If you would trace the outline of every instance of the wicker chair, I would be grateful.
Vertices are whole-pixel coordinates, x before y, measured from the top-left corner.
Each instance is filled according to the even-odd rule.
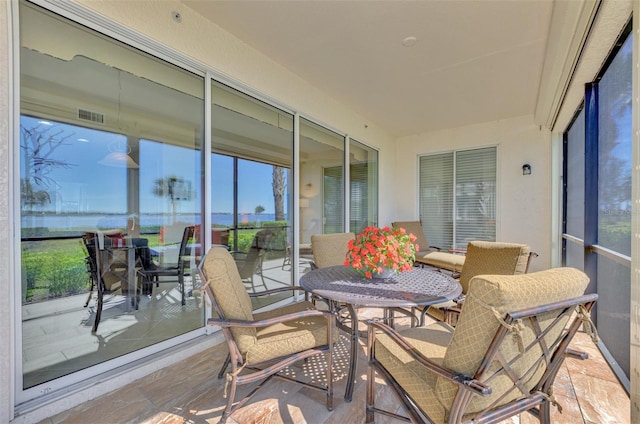
[[[355,234],[351,232],[347,233],[317,234],[311,235],[311,247],[314,260],[312,264],[313,269],[339,265],[343,265],[347,254],[349,241],[355,239]]]
[[[440,247],[434,246],[430,246],[427,239],[420,221],[397,221],[392,223],[392,226],[405,229],[408,233],[412,233],[416,238],[416,243],[420,250],[416,252],[416,256],[415,265],[427,265],[439,269],[444,269],[450,271],[453,275],[457,277],[461,271],[466,257],[463,255],[445,252],[442,252]]]
[[[459,280],[462,287],[462,294],[459,298],[446,302],[429,306],[422,311],[420,319],[420,325],[424,325],[425,319],[425,313],[438,320],[447,322],[453,326],[453,321],[448,318],[457,315],[445,315],[446,308],[460,308],[469,287],[470,280],[475,276],[483,274],[515,275],[526,273],[531,253],[528,245],[512,243],[477,241],[471,241],[467,247],[466,259],[462,268]]]
[[[265,383],[274,376],[288,380],[297,381],[305,386],[326,392],[326,406],[330,411],[333,407],[332,362],[333,345],[338,339],[338,333],[334,327],[334,313],[327,311],[319,311],[309,302],[305,301],[291,304],[259,314],[253,314],[250,297],[271,295],[285,291],[302,290],[298,287],[283,287],[272,290],[249,294],[246,290],[232,256],[224,247],[214,247],[205,256],[197,269],[217,317],[208,320],[208,325],[221,327],[230,352],[219,374],[220,379],[230,364],[232,369],[226,374],[229,385],[228,400],[220,422],[224,423],[231,413],[248,401],[251,396]],[[326,379],[324,386],[293,380],[290,376],[277,374],[285,368],[314,355],[326,355]],[[260,380],[265,380],[241,400],[235,401],[237,386],[255,382]]]
[[[552,390],[555,377],[566,356],[577,356],[568,346],[575,333],[583,324],[591,330],[595,342],[597,335],[588,315],[597,299],[597,294],[583,295],[589,280],[585,274],[573,268],[558,268],[535,273],[511,276],[499,275],[482,275],[472,279],[466,301],[455,329],[443,322],[398,332],[380,322],[369,322],[368,354],[369,358],[366,405],[366,423],[373,423],[375,414],[399,417],[395,412],[382,410],[375,403],[375,388],[376,374],[382,377],[399,400],[412,423],[494,423],[528,410],[543,423],[550,423],[550,404],[556,403]]]

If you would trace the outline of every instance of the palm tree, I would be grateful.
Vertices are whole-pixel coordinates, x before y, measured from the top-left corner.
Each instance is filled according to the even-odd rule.
[[[165,197],[169,199],[171,205],[172,217],[172,221],[176,218],[178,201],[183,200],[189,200],[192,194],[189,188],[190,184],[179,178],[174,175],[163,178],[155,179],[152,191],[153,194],[159,197]]]
[[[272,179],[272,185],[274,198],[275,210],[275,221],[281,221],[285,219],[284,206],[285,181],[284,174],[284,168],[277,166],[273,166]]]

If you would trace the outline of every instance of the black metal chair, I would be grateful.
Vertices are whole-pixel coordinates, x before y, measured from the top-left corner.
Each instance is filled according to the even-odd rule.
[[[150,260],[145,264],[143,260],[142,267],[137,271],[139,284],[142,289],[143,294],[152,295],[154,281],[158,288],[160,283],[171,282],[178,282],[181,295],[181,304],[186,305],[184,277],[191,269],[190,265],[192,261],[197,262],[198,250],[200,248],[195,242],[195,226],[185,226],[178,251],[177,262],[167,265],[159,265]],[[176,277],[173,279],[160,279],[160,277]]]
[[[126,251],[119,249],[125,247],[125,243],[132,243],[132,239],[128,240],[123,239],[121,234],[115,234],[88,232],[83,235],[83,243],[87,254],[85,261],[91,284],[85,307],[89,306],[95,288],[97,295],[95,317],[92,332],[96,332],[100,323],[104,302],[104,295],[109,294],[116,294],[119,290],[121,294],[131,297],[132,306],[138,308],[139,301],[140,287],[131,287],[136,283],[129,280],[129,266],[135,267],[137,262],[129,265]],[[114,247],[117,239],[118,247]]]

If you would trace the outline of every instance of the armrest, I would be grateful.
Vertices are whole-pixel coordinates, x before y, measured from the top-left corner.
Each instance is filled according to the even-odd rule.
[[[302,287],[298,286],[287,286],[283,287],[280,287],[253,293],[248,293],[250,297],[257,297],[266,296],[270,295],[287,291],[305,291]]]
[[[318,316],[326,316],[330,319],[336,315],[334,312],[323,310],[307,310],[309,311],[304,311],[292,313],[280,316],[257,321],[237,320],[233,320],[214,318],[207,319],[207,325],[216,325],[222,327],[236,327],[253,328],[264,327],[275,324],[307,317]]]
[[[375,343],[376,330],[388,336],[401,349],[411,356],[417,363],[433,373],[483,396],[489,395],[492,391],[491,387],[471,377],[443,367],[437,363],[424,356],[395,330],[382,322],[375,320],[368,320],[367,323],[369,327],[368,332],[368,336],[372,344]],[[370,358],[370,361],[375,361],[375,358]]]

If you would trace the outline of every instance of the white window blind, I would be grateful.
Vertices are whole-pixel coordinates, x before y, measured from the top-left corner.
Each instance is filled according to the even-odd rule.
[[[323,200],[324,206],[324,228],[323,232],[326,234],[333,233],[339,233],[344,231],[344,227],[343,223],[344,215],[343,167],[340,166],[324,168],[323,186],[324,188],[323,192],[324,194]]]
[[[455,248],[465,248],[469,241],[478,240],[495,241],[496,179],[496,147],[491,147],[480,149],[468,150],[456,152],[456,183],[455,206],[456,214],[454,244]]]
[[[431,246],[436,246],[446,250],[453,246],[453,200],[454,154],[448,153],[425,156],[420,157],[420,181],[419,185],[420,219],[428,241]],[[429,247],[419,247],[425,250]]]
[[[476,240],[495,241],[496,147],[485,148],[444,153],[420,157],[420,177],[419,186],[420,218],[430,245],[446,249],[464,249],[469,241]]]
[[[360,163],[350,165],[350,194],[351,198],[350,205],[350,226],[349,230],[357,234],[370,223],[369,201],[368,197],[370,192],[369,185],[369,163]]]

